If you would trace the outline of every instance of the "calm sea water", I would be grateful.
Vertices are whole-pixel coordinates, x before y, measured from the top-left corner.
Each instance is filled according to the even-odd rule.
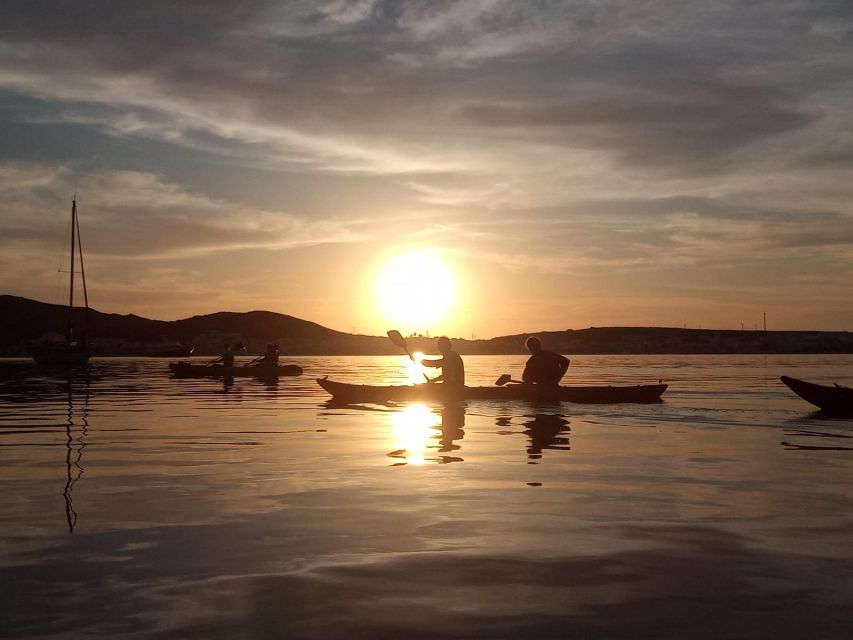
[[[95,359],[87,372],[65,376],[42,372],[26,361],[0,362],[0,635],[7,638],[611,638],[853,638],[853,420],[822,419],[778,381],[778,375],[853,385],[853,356],[576,356],[567,378],[570,383],[634,383],[664,381],[671,385],[661,404],[597,406],[474,401],[451,407],[421,405],[330,407],[314,376],[365,382],[398,382],[405,379],[403,357],[300,358],[305,376],[264,382],[169,379],[165,359]],[[467,357],[468,384],[491,384],[500,373],[519,373],[524,357]]]

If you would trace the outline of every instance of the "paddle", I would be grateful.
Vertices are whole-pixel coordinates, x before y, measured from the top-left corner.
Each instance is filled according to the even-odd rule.
[[[502,386],[508,383],[523,384],[523,381],[516,380],[512,379],[510,374],[503,374],[495,381],[495,385]]]
[[[398,330],[388,330],[387,335],[394,345],[404,350],[410,358],[414,361],[414,358],[412,354],[409,349],[405,339],[402,335]]]
[[[388,330],[387,335],[394,345],[404,350],[413,362],[415,361],[414,357],[409,349],[405,339],[398,330]],[[424,373],[422,374],[427,382],[431,381],[425,373]]]

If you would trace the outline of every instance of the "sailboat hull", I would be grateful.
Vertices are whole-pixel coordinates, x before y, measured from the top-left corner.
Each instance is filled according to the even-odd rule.
[[[82,366],[87,364],[91,355],[90,351],[87,347],[80,345],[69,345],[61,344],[50,344],[37,347],[33,353],[33,358],[37,364],[49,366]]]

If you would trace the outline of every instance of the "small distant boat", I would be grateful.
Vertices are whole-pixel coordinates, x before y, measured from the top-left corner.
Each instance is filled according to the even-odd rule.
[[[86,329],[79,331],[74,322],[74,290],[76,261],[75,248],[79,253],[79,266],[83,287],[85,310],[85,324],[87,329],[89,322],[89,307],[77,210],[76,197],[72,200],[71,219],[71,242],[69,279],[70,278],[68,311],[65,330],[65,340],[44,342],[36,346],[33,351],[33,358],[38,364],[57,366],[82,366],[87,364],[92,352],[86,344]]]
[[[532,385],[454,387],[441,384],[391,385],[386,386],[351,384],[320,378],[315,381],[338,401],[380,403],[390,401],[433,401],[480,400],[560,401],[593,404],[634,403],[653,403],[661,401],[661,396],[667,388],[666,384],[626,386],[569,386],[547,387]]]
[[[272,366],[268,365],[240,366],[235,366],[227,368],[220,364],[201,365],[180,361],[176,363],[169,363],[169,369],[176,378],[231,377],[247,377],[270,378],[282,376],[300,376],[304,370],[297,365],[282,365]]]
[[[781,381],[800,397],[827,413],[846,415],[853,415],[853,389],[837,385],[832,386],[815,384],[781,375]]]

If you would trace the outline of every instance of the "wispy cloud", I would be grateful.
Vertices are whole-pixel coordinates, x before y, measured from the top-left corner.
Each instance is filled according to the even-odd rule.
[[[34,244],[33,250],[43,252],[57,247],[46,245],[52,234],[44,232],[70,209],[69,195],[77,190],[81,218],[85,221],[87,252],[93,256],[108,256],[114,259],[147,259],[186,257],[249,249],[283,249],[328,243],[355,242],[366,239],[363,233],[351,229],[346,222],[332,217],[320,220],[303,220],[286,212],[257,209],[188,192],[154,174],[126,171],[101,171],[80,175],[69,168],[39,165],[0,165],[0,193],[4,196],[0,211],[9,240],[19,240]]]
[[[40,3],[3,3],[0,42],[4,56],[0,86],[56,100],[84,104],[124,105],[103,122],[110,132],[151,136],[192,144],[192,131],[207,131],[225,140],[270,145],[271,157],[314,163],[323,170],[395,173],[416,171],[493,172],[487,157],[509,153],[527,161],[547,143],[554,163],[567,148],[602,154],[634,171],[665,167],[672,173],[743,168],[737,153],[750,145],[810,127],[816,120],[808,71],[816,61],[834,60],[823,87],[848,83],[853,57],[844,45],[851,22],[850,12],[838,3],[759,2],[743,8],[722,4],[595,2],[550,3],[533,8],[513,2],[484,0],[465,2],[252,3],[173,6],[168,3],[147,3],[144,9],[117,12],[98,2],[79,3],[63,13]],[[419,61],[414,68],[399,56]],[[507,173],[494,180],[513,181]],[[99,20],[83,20],[98,11]],[[501,145],[511,135],[511,149]]]

